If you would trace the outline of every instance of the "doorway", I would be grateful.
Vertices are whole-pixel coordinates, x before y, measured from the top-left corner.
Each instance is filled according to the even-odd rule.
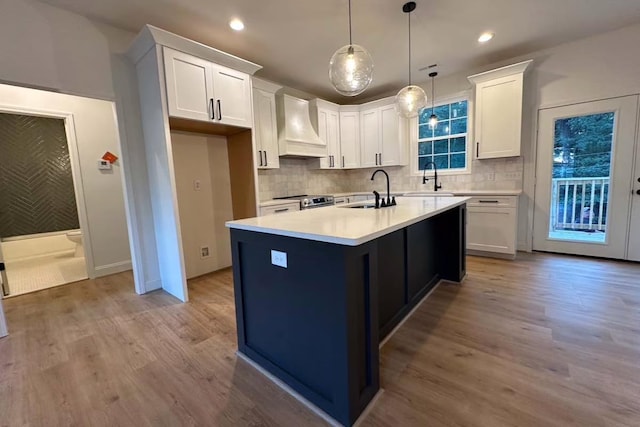
[[[636,156],[640,159],[636,142],[636,134],[638,123],[638,95],[616,98],[539,110],[533,243],[533,250],[619,259],[633,259],[632,253],[636,251],[636,259],[640,259],[640,240],[629,237],[640,232],[638,221],[631,221],[632,215],[640,216],[640,196],[633,193],[634,169]]]
[[[72,157],[67,136],[69,132],[68,124],[64,118],[42,116],[12,112],[0,112],[0,225],[0,261],[2,293],[4,297],[20,295],[88,278],[86,261],[72,166]]]

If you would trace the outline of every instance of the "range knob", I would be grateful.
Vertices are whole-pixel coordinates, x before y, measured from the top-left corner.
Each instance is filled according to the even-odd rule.
[[[309,199],[303,199],[302,202],[303,207],[305,207],[309,206],[310,202],[309,203]]]

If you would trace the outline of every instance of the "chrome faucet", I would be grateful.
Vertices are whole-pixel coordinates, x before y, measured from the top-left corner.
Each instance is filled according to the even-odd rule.
[[[442,184],[438,184],[438,174],[436,164],[432,161],[430,161],[425,164],[423,171],[423,184],[427,184],[426,183],[430,178],[426,178],[426,171],[430,164],[431,165],[433,166],[434,174],[434,191],[437,192],[439,188],[440,189],[442,188]]]
[[[390,193],[390,181],[389,176],[385,170],[378,169],[372,174],[371,178],[372,182],[374,180],[375,176],[378,172],[382,172],[386,176],[387,184],[387,195],[386,202],[383,196],[381,203],[379,203],[380,197],[378,192],[376,191],[373,192],[376,197],[375,208],[377,209],[383,207],[387,207],[396,205],[395,197],[391,198]]]

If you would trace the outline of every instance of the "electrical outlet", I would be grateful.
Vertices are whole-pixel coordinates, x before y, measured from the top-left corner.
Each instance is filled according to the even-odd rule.
[[[193,182],[193,186],[195,191],[200,191],[201,189],[201,181],[199,180],[194,180]]]
[[[490,181],[495,181],[495,172],[492,172],[487,174],[487,180]]]
[[[210,257],[210,251],[208,246],[204,246],[200,248],[201,257],[202,259]]]
[[[279,266],[285,268],[287,268],[287,253],[274,250],[271,250],[271,261],[273,265]]]

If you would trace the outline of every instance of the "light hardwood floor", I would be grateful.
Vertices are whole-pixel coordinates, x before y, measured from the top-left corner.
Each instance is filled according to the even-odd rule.
[[[516,262],[469,257],[467,279],[462,286],[442,284],[381,350],[381,380],[385,391],[361,425],[382,426],[640,426],[640,265],[551,255],[521,255]],[[0,340],[0,426],[48,426],[182,426],[326,426],[322,420],[235,356],[236,342],[231,271],[227,270],[189,281],[191,302],[183,305],[160,291],[143,297],[134,295],[131,275],[127,273],[91,281],[86,281],[4,301],[11,336]]]

